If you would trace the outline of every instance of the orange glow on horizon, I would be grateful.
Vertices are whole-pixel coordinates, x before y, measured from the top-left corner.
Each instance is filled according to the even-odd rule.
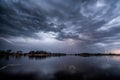
[[[112,52],[110,53],[120,54],[120,50],[113,50],[109,52]]]

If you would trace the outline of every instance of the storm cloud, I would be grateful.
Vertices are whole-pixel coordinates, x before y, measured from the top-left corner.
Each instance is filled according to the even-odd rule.
[[[12,47],[10,46],[15,46],[11,49],[17,50],[21,49],[25,51],[30,50],[37,50],[41,49],[42,50],[46,50],[54,52],[100,52],[109,51],[112,49],[120,49],[120,4],[119,6],[120,2],[119,0],[0,0],[0,44],[3,44],[0,48],[1,49],[8,49]]]

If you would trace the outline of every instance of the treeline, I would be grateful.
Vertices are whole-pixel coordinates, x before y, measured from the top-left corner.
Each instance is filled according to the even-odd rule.
[[[11,50],[0,50],[0,57],[4,57],[13,56],[19,57],[23,56],[27,56],[32,58],[33,57],[44,57],[57,56],[65,56],[67,54],[63,53],[53,53],[41,50],[31,51],[27,53],[23,53],[22,51],[18,51],[14,52]]]
[[[74,54],[77,56],[82,56],[86,57],[91,56],[120,56],[120,54],[112,53],[80,53],[78,54]]]
[[[0,58],[5,58],[3,57],[7,58],[11,56],[15,57],[14,56],[16,57],[27,56],[30,58],[42,58],[49,57],[54,56],[52,57],[57,56],[64,56],[68,55],[81,56],[85,57],[94,56],[120,56],[120,54],[110,53],[81,53],[73,54],[59,53],[53,53],[41,50],[31,51],[27,53],[23,53],[22,51],[18,51],[14,52],[11,50],[0,50]]]

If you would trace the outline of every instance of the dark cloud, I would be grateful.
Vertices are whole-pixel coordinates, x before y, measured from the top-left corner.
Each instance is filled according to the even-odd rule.
[[[10,41],[11,39],[20,37],[27,38],[31,38],[36,39],[41,34],[41,32],[46,34],[50,32],[56,34],[55,39],[59,41],[63,41],[71,39],[77,44],[74,44],[74,49],[81,51],[95,52],[98,51],[98,52],[104,49],[107,49],[108,46],[115,42],[115,39],[112,37],[117,37],[116,42],[120,43],[119,42],[119,38],[120,39],[118,36],[120,33],[120,27],[119,29],[120,23],[120,7],[119,5],[120,1],[118,0],[115,1],[111,0],[0,0],[0,38],[4,38]],[[111,38],[111,41],[108,40],[108,38]],[[40,33],[40,34],[35,35],[37,34],[35,33]],[[52,33],[51,36],[53,35]]]

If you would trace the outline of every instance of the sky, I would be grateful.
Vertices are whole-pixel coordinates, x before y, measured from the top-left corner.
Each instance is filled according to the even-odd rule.
[[[114,50],[119,50],[120,48],[120,0],[0,0],[0,50],[3,50],[10,49],[14,51],[21,50],[25,52],[32,50],[44,50],[52,52],[76,53],[81,52],[79,53],[86,52],[108,52]]]

